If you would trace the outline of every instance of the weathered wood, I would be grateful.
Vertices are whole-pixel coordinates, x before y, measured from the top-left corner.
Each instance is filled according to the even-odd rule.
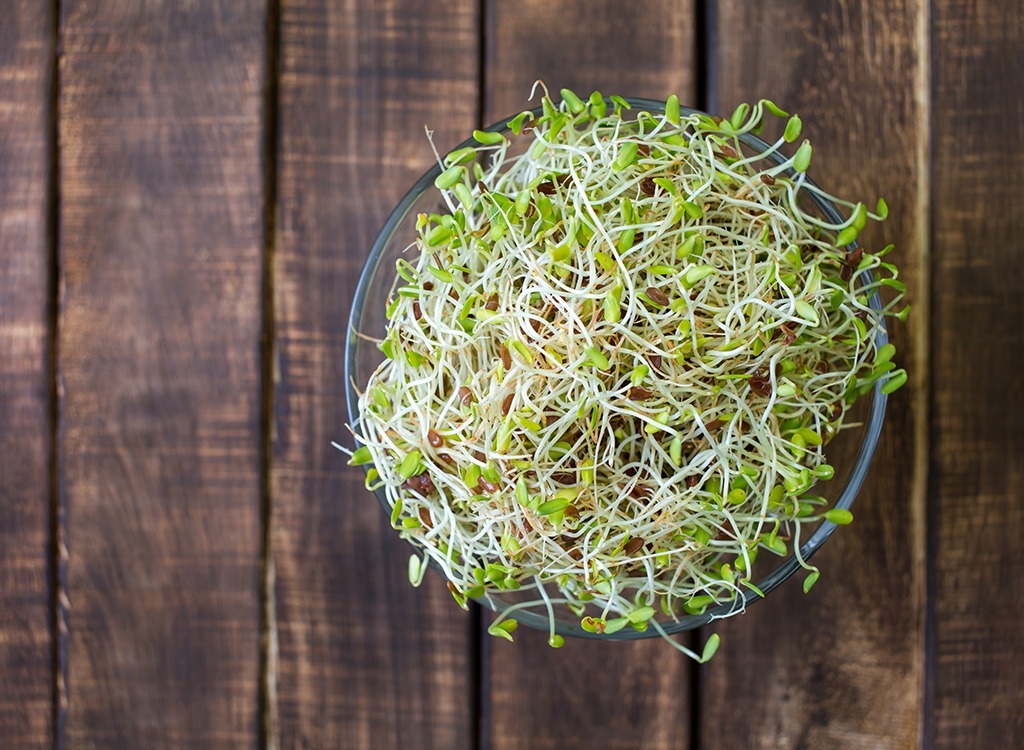
[[[675,92],[684,104],[695,106],[696,83],[695,4],[692,0],[671,3],[665,0],[633,4],[604,0],[572,0],[557,3],[534,0],[513,3],[487,0],[485,15],[484,111],[489,122],[535,105],[527,101],[533,82],[543,80],[557,100],[557,91],[566,86],[584,97],[596,89],[607,95],[661,98]]]
[[[466,0],[427,5],[409,0],[347,4],[317,0],[282,2],[281,18],[277,241],[274,257],[275,354],[278,372],[274,395],[274,436],[272,470],[272,550],[279,659],[275,666],[276,719],[272,734],[282,747],[462,748],[471,746],[474,730],[470,618],[455,605],[439,577],[430,573],[422,589],[414,590],[407,582],[408,546],[392,531],[375,497],[364,489],[361,470],[346,468],[346,457],[330,446],[332,440],[349,443],[342,364],[349,308],[361,264],[390,209],[433,159],[423,128],[429,124],[439,149],[450,148],[473,129],[477,103],[477,4]]]
[[[686,748],[690,738],[690,662],[659,640],[612,644],[571,640],[559,651],[548,647],[545,634],[520,628],[514,644],[495,642],[486,644],[488,681],[482,686],[489,723],[485,728],[484,747],[541,749],[573,747],[628,748]],[[690,2],[654,2],[633,5],[605,0],[550,3],[537,0],[512,3],[491,0],[486,6],[485,119],[489,122],[538,103],[526,101],[534,80],[542,78],[557,99],[558,89],[568,86],[584,97],[596,88],[607,94],[661,98],[676,92],[685,103],[695,102],[695,52],[694,3]]]
[[[701,737],[705,747],[866,747],[909,748],[918,746],[923,695],[924,531],[923,513],[927,439],[925,424],[927,370],[926,141],[926,5],[917,1],[823,8],[814,3],[775,4],[731,2],[717,3],[710,106],[727,115],[738,102],[768,97],[804,118],[804,133],[815,145],[811,176],[828,191],[869,201],[884,195],[891,208],[890,220],[865,232],[861,239],[876,249],[891,241],[918,314],[909,325],[890,324],[900,363],[911,372],[911,383],[893,397],[870,476],[854,505],[855,524],[837,532],[813,561],[823,569],[820,583],[805,597],[798,576],[741,616],[715,627],[724,639],[718,657],[702,670]]]
[[[1022,307],[1024,292],[1024,223],[1019,197],[1024,191],[1024,144],[1020,141],[1024,113],[1024,25],[1019,1],[969,3],[946,0],[933,3],[933,258],[935,303],[932,316],[933,368],[932,470],[929,501],[933,628],[930,671],[932,710],[927,721],[932,748],[1020,746],[1024,739],[1024,560],[1020,557],[1024,529],[1024,431],[1020,418]]]
[[[59,374],[63,388],[59,453],[62,492],[67,504],[68,710],[64,740],[68,747],[139,748],[253,748],[259,737],[261,498],[260,358],[262,253],[261,128],[266,6],[262,0],[212,0],[184,5],[168,2],[98,4],[73,0],[63,3],[59,139],[61,159],[60,259],[64,291],[59,323]]]
[[[54,52],[50,4],[23,0],[3,3],[0,12],[0,138],[0,680],[0,737],[6,746],[22,748],[51,747],[53,683],[49,573],[51,469],[50,326],[50,166],[52,155],[50,107]]]

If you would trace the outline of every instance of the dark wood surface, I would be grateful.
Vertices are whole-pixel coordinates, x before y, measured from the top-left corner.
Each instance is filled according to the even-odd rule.
[[[0,738],[15,747],[50,748],[53,739],[52,698],[54,692],[50,568],[51,547],[50,512],[52,470],[51,325],[53,291],[50,258],[53,233],[50,194],[52,153],[51,98],[54,58],[52,9],[29,0],[9,4],[0,27]]]
[[[0,0],[0,436],[0,746],[23,748],[887,748],[1024,747],[1024,491],[1020,412],[1024,230],[1018,197],[1024,188],[1024,13],[1011,0],[768,4],[721,0],[640,3],[451,1],[225,0],[197,3]],[[345,436],[342,371],[345,322],[359,269],[389,209],[432,159],[423,126],[443,151],[483,123],[523,108],[537,77],[551,87],[657,97],[676,92],[687,103],[726,115],[737,102],[766,96],[800,113],[816,151],[811,174],[828,188],[863,199],[885,196],[893,215],[863,238],[873,246],[892,241],[915,308],[909,323],[892,331],[911,382],[891,400],[882,442],[849,526],[818,553],[824,576],[808,597],[793,580],[743,616],[717,625],[723,647],[711,664],[697,667],[656,641],[608,645],[573,642],[553,652],[539,633],[517,631],[515,645],[485,635],[486,615],[458,610],[435,574],[418,591],[406,583],[406,554],[361,478],[329,444]]]
[[[1024,190],[1024,30],[1020,4],[950,2],[937,8],[933,20],[933,241],[931,246],[934,299],[932,324],[931,473],[929,500],[932,632],[929,647],[931,696],[929,740],[935,748],[991,747],[1024,744],[1024,563],[1020,556],[1024,531],[1024,429],[1021,404],[1022,360],[1016,348],[1024,345],[1021,299],[1024,293],[1024,215],[1016,198]]]
[[[57,334],[60,424],[57,440],[67,556],[61,617],[67,620],[66,713],[61,735],[68,747],[141,748],[254,747],[259,739],[262,521],[261,502],[261,293],[264,251],[261,177],[265,5],[257,0],[223,0],[182,7],[176,3],[62,3],[59,109],[59,265],[62,290]]]

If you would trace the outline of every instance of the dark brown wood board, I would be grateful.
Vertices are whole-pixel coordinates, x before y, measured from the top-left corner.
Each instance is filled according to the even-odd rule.
[[[348,4],[321,0],[285,1],[281,5],[277,238],[273,259],[275,388],[271,488],[271,544],[278,659],[271,665],[277,704],[272,735],[282,747],[471,748],[475,731],[471,617],[456,606],[440,577],[431,572],[418,591],[407,580],[408,547],[391,528],[375,497],[364,489],[362,471],[346,467],[346,457],[330,446],[333,440],[350,445],[342,366],[349,309],[358,275],[375,236],[393,206],[434,159],[423,126],[431,127],[439,150],[450,149],[473,130],[477,108],[478,11],[470,0],[430,4],[402,0]]]
[[[50,748],[52,737],[53,654],[49,559],[52,437],[51,420],[51,236],[50,228],[52,140],[50,122],[54,56],[52,8],[48,4],[25,0],[0,4],[0,140],[0,680],[0,735],[4,744],[20,748]]]
[[[96,4],[71,0],[62,3],[59,117],[61,299],[58,352],[61,387],[59,461],[67,524],[67,713],[63,742],[68,748],[253,748],[259,739],[261,496],[260,360],[263,209],[261,170],[266,4],[258,0],[213,0],[185,5],[169,2]]]
[[[828,9],[811,2],[783,4],[719,2],[714,15],[711,106],[726,117],[739,102],[767,97],[803,118],[805,136],[815,145],[810,174],[825,190],[872,205],[880,195],[889,202],[891,218],[865,232],[860,239],[874,250],[891,241],[916,314],[907,325],[889,323],[900,364],[911,372],[910,384],[891,398],[882,437],[869,477],[853,506],[854,524],[838,530],[814,559],[823,576],[806,597],[798,575],[740,616],[715,627],[724,640],[714,661],[701,669],[701,747],[863,747],[914,748],[920,741],[924,671],[924,491],[926,478],[927,290],[927,76],[927,9],[922,2],[886,2]]]
[[[1020,299],[1024,296],[1024,216],[1019,201],[1024,189],[1024,145],[1021,140],[1024,117],[1024,10],[1019,2],[944,2],[933,2],[932,109],[933,146],[932,261],[935,301],[932,318],[932,456],[929,500],[931,588],[930,689],[931,705],[926,728],[932,748],[1019,747],[1024,743],[1024,562],[1021,558],[1024,523],[1024,440],[1019,394],[1022,386],[1020,346],[1024,347]]]
[[[557,101],[560,88],[569,88],[584,98],[596,89],[607,95],[662,98],[676,92],[682,103],[696,106],[697,80],[697,52],[696,3],[692,0],[671,3],[664,0],[629,5],[611,0],[570,0],[556,3],[537,0],[513,3],[485,0],[483,72],[483,109],[487,123],[539,104],[539,93],[532,103],[528,100],[534,81],[543,80]]]
[[[548,647],[546,634],[519,628],[514,645],[486,635],[483,695],[487,723],[481,745],[496,750],[507,748],[686,748],[690,740],[690,662],[660,640],[612,644],[570,639],[560,651]],[[696,94],[695,57],[695,5],[691,2],[658,2],[638,4],[575,1],[555,3],[532,1],[515,3],[487,1],[485,12],[485,119],[489,122],[539,103],[527,101],[533,81],[543,78],[556,101],[561,87],[573,88],[583,98],[596,89],[604,93],[665,99],[671,92],[691,104]],[[486,622],[494,616],[484,612]]]

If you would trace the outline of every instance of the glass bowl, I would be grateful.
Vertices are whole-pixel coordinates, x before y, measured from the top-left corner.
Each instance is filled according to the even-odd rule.
[[[361,273],[353,301],[348,328],[344,368],[347,405],[352,426],[359,423],[358,402],[359,392],[384,357],[372,340],[383,338],[386,328],[385,308],[395,277],[395,262],[416,236],[415,225],[417,214],[438,211],[443,205],[433,182],[442,169],[436,164],[419,178],[391,213],[375,241]],[[860,398],[848,411],[843,430],[828,444],[826,455],[835,472],[833,479],[815,484],[815,490],[830,501],[830,507],[849,509],[864,481],[877,444],[884,419],[886,400],[879,382],[871,393]],[[734,614],[762,597],[752,591],[745,591],[742,599],[708,608],[704,613],[656,620],[666,634],[672,634],[704,626],[713,620]],[[556,610],[555,631],[564,636],[614,640],[634,640],[660,635],[654,627],[640,632],[628,627],[611,634],[596,634],[582,630],[578,617],[563,608]],[[790,554],[756,584],[766,596],[801,567],[795,555]],[[809,559],[833,533],[837,525],[823,520],[799,549],[804,560]],[[827,221],[837,223],[843,220],[835,206],[811,191],[801,191]],[[519,608],[514,616],[522,624],[547,631],[550,626],[547,616]],[[486,595],[477,601],[498,613],[518,601],[513,594]],[[639,98],[626,98],[632,108],[624,117],[639,111],[663,113],[664,102]],[[751,134],[742,135],[739,141],[753,152],[764,152],[769,145]],[[508,133],[509,117],[489,126],[486,131]],[[391,511],[383,488],[375,493],[388,518]],[[888,341],[884,328],[880,328],[875,338],[878,348]],[[765,157],[778,165],[786,159],[775,152]],[[882,309],[877,291],[869,300],[872,308]],[[683,116],[700,112],[691,108],[680,107]],[[458,147],[477,145],[470,138]]]

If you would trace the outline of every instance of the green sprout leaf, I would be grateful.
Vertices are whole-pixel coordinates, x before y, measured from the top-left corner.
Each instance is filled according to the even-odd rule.
[[[700,663],[705,663],[711,660],[719,649],[720,643],[720,636],[716,633],[711,635],[705,643],[700,658]]]
[[[507,142],[505,138],[501,133],[489,131],[475,130],[473,132],[473,138],[483,145],[496,145]]]
[[[753,582],[748,579],[742,579],[741,584],[749,589],[762,598],[765,598],[765,593],[757,586]]]
[[[847,525],[853,522],[853,515],[849,510],[840,508],[834,508],[824,513],[825,520],[837,525]]]
[[[798,149],[793,159],[794,170],[800,173],[805,173],[809,167],[812,155],[812,148],[810,142],[805,140],[803,144]]]
[[[714,597],[707,595],[697,595],[690,598],[684,605],[684,609],[691,614],[701,614],[705,611],[707,607],[715,603]]]
[[[793,114],[787,123],[783,137],[786,142],[792,143],[798,138],[802,130],[802,122],[800,116]],[[798,171],[806,171],[802,170],[798,169]]]
[[[717,270],[714,266],[708,265],[697,265],[689,268],[684,275],[683,282],[683,286],[688,289],[694,287],[701,281],[715,274]]]
[[[746,103],[741,103],[735,109],[729,120],[730,124],[734,130],[740,130],[750,111],[750,106]]]
[[[849,226],[840,231],[836,239],[836,247],[844,247],[854,242],[859,234],[858,230],[854,226]]]
[[[348,465],[353,466],[363,465],[371,463],[373,459],[370,450],[367,446],[363,446],[354,451],[348,462]]]
[[[527,118],[532,118],[532,113],[528,111],[521,112],[509,121],[509,128],[515,135],[519,135]]]
[[[512,642],[513,640],[512,633],[518,628],[518,622],[513,618],[509,618],[497,623],[493,624],[488,627],[488,634],[495,637],[500,637]]]
[[[892,343],[887,343],[878,349],[874,361],[875,368],[892,360],[896,352],[896,348]]]
[[[638,153],[638,143],[634,141],[626,141],[620,147],[618,156],[612,164],[613,171],[622,171],[634,163]]]
[[[600,370],[609,370],[611,365],[609,361],[602,351],[595,346],[589,346],[584,351],[589,362],[594,366]]]
[[[455,165],[450,167],[441,173],[434,181],[435,187],[442,190],[451,188],[460,181],[465,171],[464,167]]]
[[[454,150],[446,156],[444,162],[446,166],[464,164],[473,160],[477,154],[477,150],[472,147],[466,147]]]
[[[604,633],[610,635],[619,632],[631,622],[628,618],[624,617],[609,619],[605,624]]]
[[[541,515],[548,516],[563,511],[569,505],[570,501],[564,498],[554,498],[539,505],[536,512]]]
[[[908,379],[908,375],[905,369],[900,369],[892,372],[880,388],[881,392],[886,395],[892,394],[906,383]]]
[[[398,471],[399,476],[404,480],[408,479],[419,472],[418,471],[422,457],[420,450],[414,450],[407,454],[399,466]]]
[[[677,467],[681,465],[682,449],[682,436],[676,435],[671,442],[669,452],[672,463]]]
[[[655,610],[649,606],[643,606],[632,611],[627,614],[627,619],[631,624],[636,624],[648,621],[655,615]]]
[[[680,102],[678,96],[674,94],[671,94],[666,101],[665,114],[666,119],[672,124],[677,125],[680,123]]]
[[[574,114],[580,114],[586,109],[586,105],[584,103],[574,92],[567,88],[562,88],[560,92],[562,99],[566,104],[569,110]]]
[[[802,318],[808,321],[809,325],[814,326],[819,325],[820,320],[817,312],[814,307],[804,300],[796,300],[794,304],[795,312]]]

